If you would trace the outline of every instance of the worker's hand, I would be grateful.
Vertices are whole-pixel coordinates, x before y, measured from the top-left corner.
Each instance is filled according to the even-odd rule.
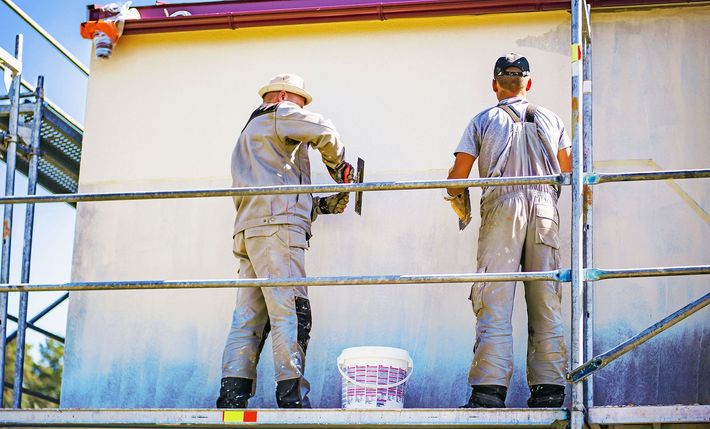
[[[351,164],[344,161],[339,164],[333,168],[327,167],[329,173],[333,179],[337,183],[353,183],[354,179],[354,170]]]
[[[450,203],[454,211],[459,219],[459,227],[462,231],[466,227],[471,220],[471,216],[470,199],[468,189],[467,187],[463,192],[453,197],[449,196],[447,199]]]
[[[462,220],[466,218],[466,210],[464,202],[463,193],[461,193],[454,198],[450,200],[450,203],[452,208],[458,217]]]
[[[314,197],[314,209],[316,214],[340,214],[344,212],[349,200],[349,194],[344,192],[322,197]]]

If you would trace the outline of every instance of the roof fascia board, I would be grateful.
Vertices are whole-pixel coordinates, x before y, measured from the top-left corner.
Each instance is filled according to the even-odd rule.
[[[253,0],[198,3],[182,3],[137,7],[142,19],[126,21],[123,35],[201,30],[224,29],[302,24],[431,17],[558,10],[569,10],[570,1],[551,0],[275,0]],[[650,6],[704,3],[708,0],[590,0],[591,7],[596,8]],[[99,7],[89,6],[89,21],[106,17]],[[169,16],[177,11],[187,11],[191,16]]]

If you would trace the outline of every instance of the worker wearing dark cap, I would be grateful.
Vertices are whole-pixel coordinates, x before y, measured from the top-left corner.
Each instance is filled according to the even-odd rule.
[[[505,177],[555,175],[571,171],[571,144],[562,121],[555,113],[527,101],[526,96],[532,85],[529,62],[525,57],[512,53],[498,59],[495,64],[492,88],[499,102],[475,116],[466,128],[455,152],[455,162],[448,175],[449,180],[468,178],[474,162],[477,158],[480,177]],[[485,273],[550,271],[559,269],[559,217],[556,203],[561,189],[557,185],[484,186],[481,201],[481,223],[477,253],[478,272]],[[479,282],[473,284],[470,297],[477,320],[474,356],[469,373],[469,382],[473,391],[465,408],[504,408],[507,391],[513,370],[512,310],[516,285],[512,282]],[[561,314],[561,296],[559,283],[551,281],[527,281],[524,286],[528,317],[527,376],[531,394],[527,404],[531,407],[561,407],[564,401],[567,357]],[[445,199],[450,202],[460,218],[465,217],[467,189],[462,188],[448,188]]]

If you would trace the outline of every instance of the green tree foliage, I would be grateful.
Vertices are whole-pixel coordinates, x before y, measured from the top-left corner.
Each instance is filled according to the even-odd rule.
[[[39,345],[40,361],[35,361],[31,352],[33,345],[26,345],[25,352],[24,375],[24,388],[58,399],[61,391],[61,378],[63,366],[64,345],[52,339],[47,339],[45,343]],[[7,344],[6,353],[5,382],[12,384],[14,380],[16,341]],[[24,393],[22,397],[22,408],[57,408],[58,404]],[[12,387],[3,389],[3,403],[7,407],[12,405]]]

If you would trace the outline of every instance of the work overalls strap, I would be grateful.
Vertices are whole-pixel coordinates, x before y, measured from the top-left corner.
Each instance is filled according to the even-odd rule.
[[[537,109],[537,106],[531,103],[529,103],[526,108],[524,115],[526,121],[524,122],[535,123],[535,113]],[[507,113],[511,117],[513,121],[517,123],[522,122],[520,117],[507,105],[501,105],[497,106]]]
[[[502,151],[495,170],[500,172],[501,177],[537,176],[554,174],[558,170],[556,156],[540,136],[535,120],[535,116],[538,106],[529,102],[521,116],[509,105],[502,104],[497,107],[506,113],[513,121],[512,133],[506,149]],[[542,185],[514,185],[497,188],[489,193],[489,197],[493,199],[511,192],[524,191],[545,191],[552,190],[559,196],[560,190],[558,186]]]

